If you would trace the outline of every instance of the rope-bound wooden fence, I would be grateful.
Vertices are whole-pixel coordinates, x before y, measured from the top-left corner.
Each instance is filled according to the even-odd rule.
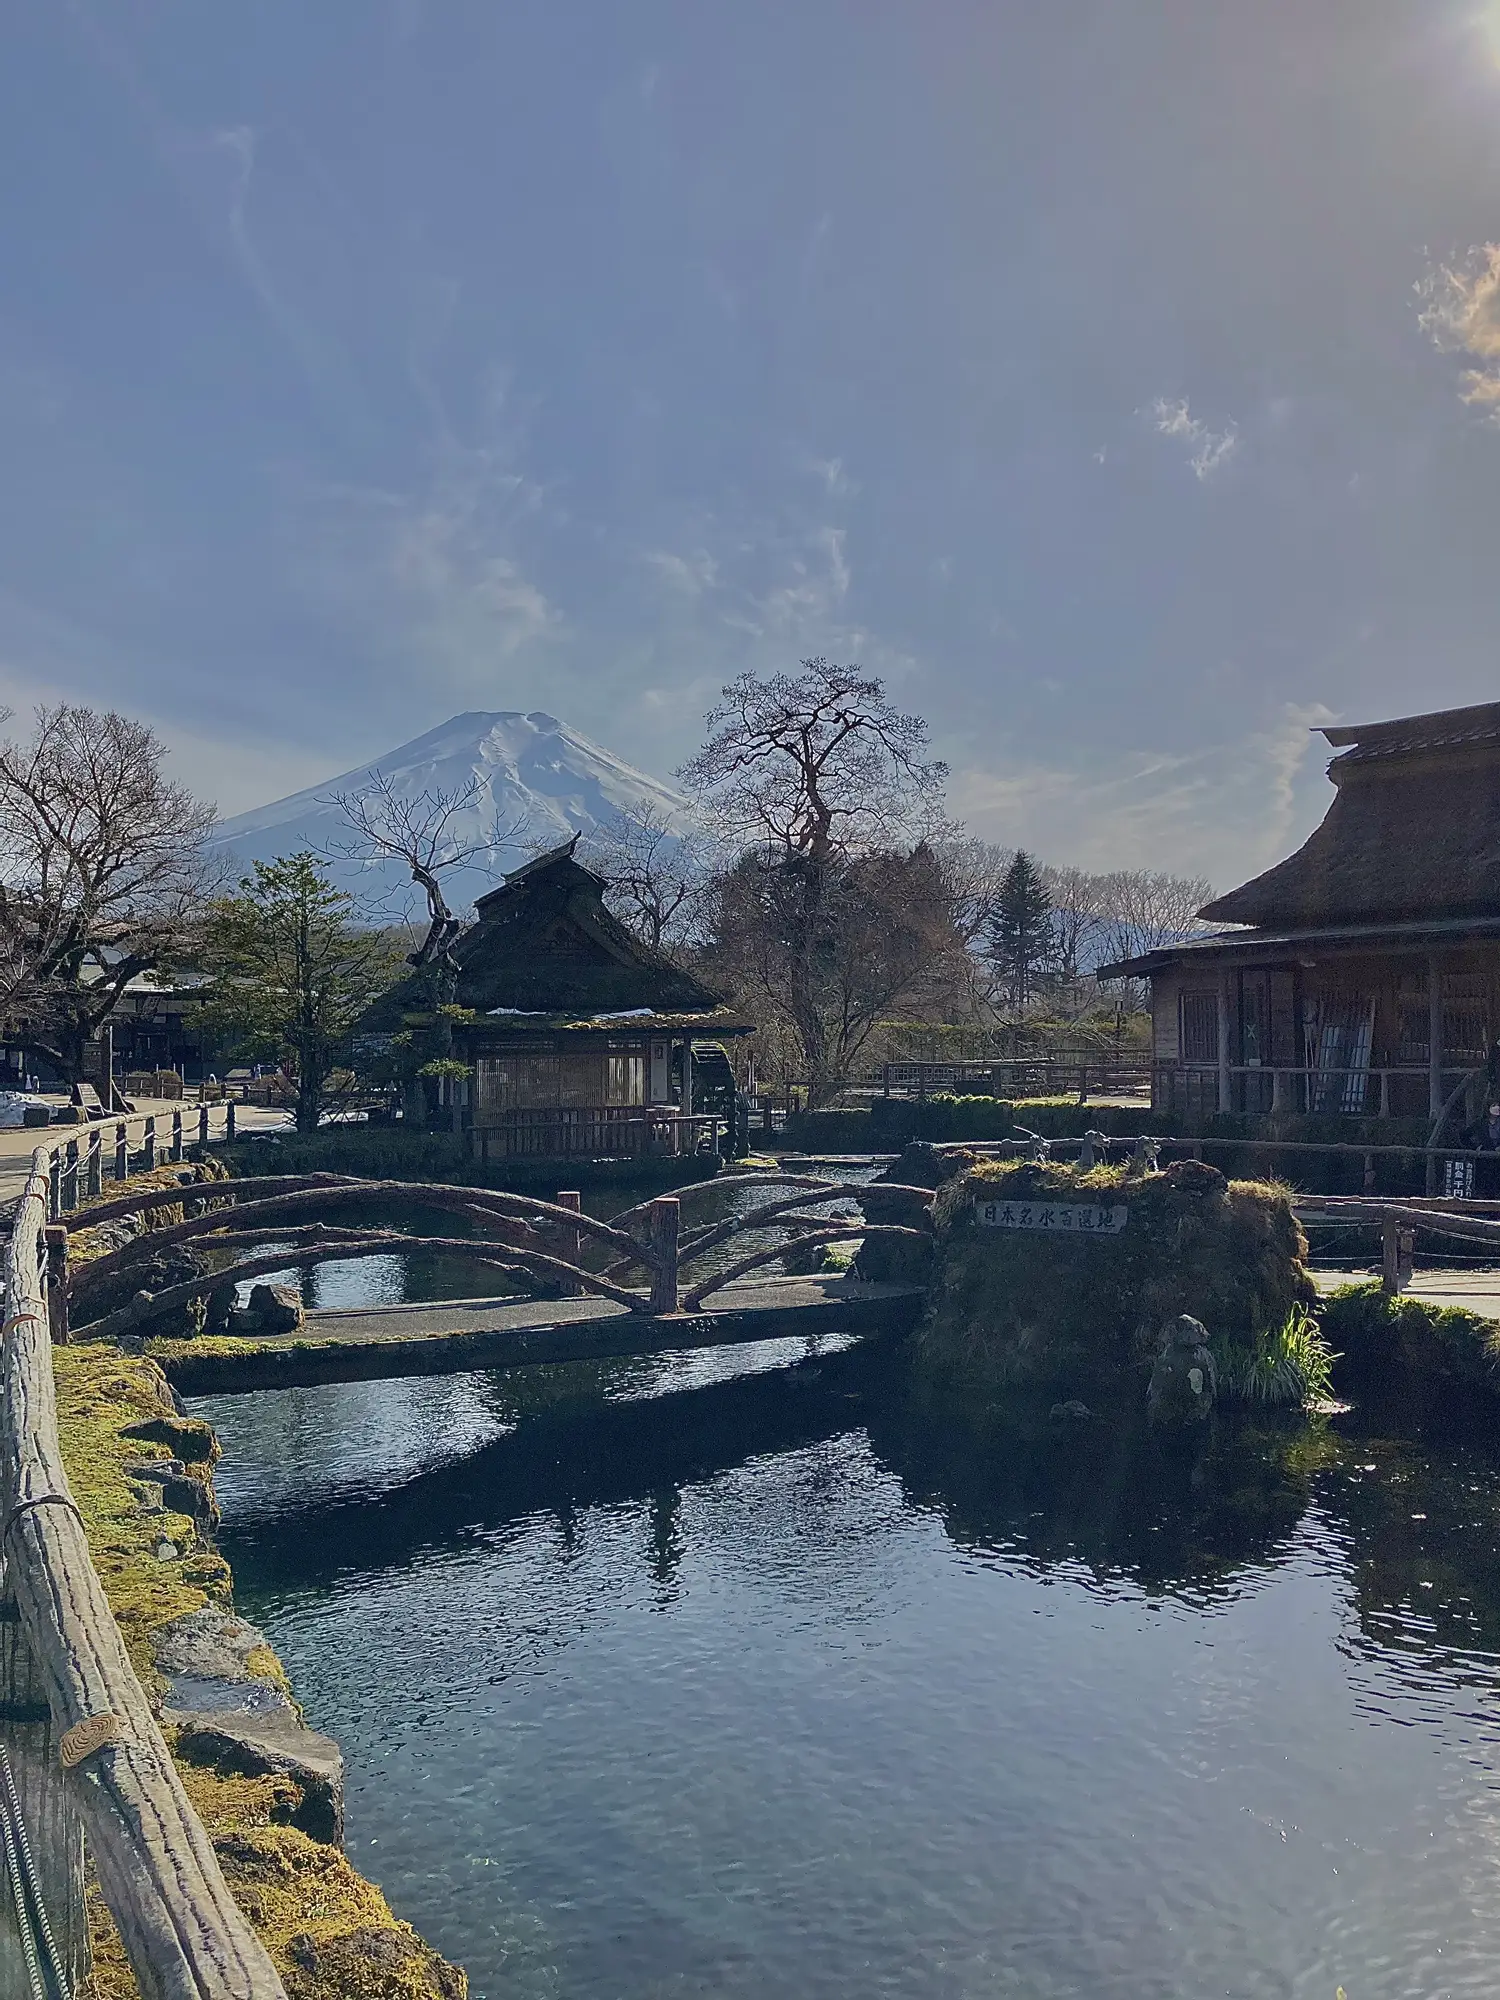
[[[30,1800],[19,1787],[39,1857],[38,1874],[66,1978],[76,1982],[86,1961],[78,1828],[82,1833],[144,2000],[286,2000],[280,1977],[225,1884],[211,1841],[189,1802],[96,1575],[60,1453],[44,1282],[44,1235],[58,1181],[74,1139],[38,1149],[14,1218],[6,1254],[6,1313],[0,1345],[0,1539],[7,1593],[21,1644],[9,1657],[33,1676],[46,1704],[47,1754],[30,1762]],[[5,1695],[19,1708],[14,1680]],[[19,1938],[8,1940],[19,1965]]]

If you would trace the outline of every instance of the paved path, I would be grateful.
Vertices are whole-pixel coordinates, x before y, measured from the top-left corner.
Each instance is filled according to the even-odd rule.
[[[1418,1269],[1402,1295],[1443,1307],[1459,1307],[1485,1318],[1500,1321],[1500,1270],[1456,1269]],[[1380,1280],[1379,1269],[1352,1270],[1317,1268],[1313,1273],[1318,1292],[1326,1295],[1346,1285]]]
[[[72,1126],[0,1129],[0,1212],[19,1197],[29,1174],[31,1159],[38,1144],[74,1136],[84,1137],[91,1127],[87,1124]],[[170,1135],[170,1118],[173,1111],[183,1110],[186,1136],[196,1136],[198,1108],[196,1102],[133,1099],[139,1115],[157,1115],[159,1144]],[[282,1110],[236,1104],[236,1125],[240,1132],[290,1128],[290,1115]],[[112,1164],[113,1118],[94,1122],[106,1132],[106,1147]]]
[[[728,1285],[699,1312],[659,1317],[637,1314],[607,1299],[520,1300],[509,1298],[310,1313],[301,1335],[251,1341],[152,1341],[147,1349],[183,1393],[232,1393],[324,1383],[465,1372],[469,1370],[643,1354],[836,1332],[869,1335],[907,1330],[914,1324],[926,1294],[921,1288],[818,1276]]]

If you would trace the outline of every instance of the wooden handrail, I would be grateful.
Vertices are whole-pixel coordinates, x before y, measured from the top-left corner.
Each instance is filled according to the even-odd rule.
[[[57,1775],[76,1803],[104,1893],[144,2000],[286,2000],[284,1987],[260,1942],[233,1900],[205,1829],[192,1809],[125,1648],[91,1559],[81,1517],[69,1489],[61,1454],[39,1248],[48,1208],[52,1148],[40,1146],[17,1209],[6,1255],[7,1306],[0,1351],[0,1531],[26,1646],[40,1674],[58,1733],[92,1721],[99,1740],[73,1767]]]

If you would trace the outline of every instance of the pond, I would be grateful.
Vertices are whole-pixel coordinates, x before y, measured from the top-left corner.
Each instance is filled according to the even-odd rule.
[[[1229,1430],[1189,1461],[1102,1426],[972,1422],[922,1401],[900,1362],[836,1343],[811,1359],[800,1342],[758,1355],[797,1366],[745,1376],[742,1355],[296,1392],[195,1403],[222,1431],[219,1491],[241,1608],[271,1632],[314,1724],[339,1737],[347,1757],[349,1852],[439,1949],[468,1968],[475,2000],[660,2000],[660,1996],[892,1996],[892,2000],[1232,1995],[1386,2000],[1493,1992],[1500,1951],[1500,1457],[1482,1442],[1429,1442],[1348,1418],[1335,1429]]]

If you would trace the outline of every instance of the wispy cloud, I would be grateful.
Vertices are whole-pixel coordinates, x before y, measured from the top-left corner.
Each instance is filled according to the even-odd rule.
[[[1215,431],[1206,423],[1192,415],[1188,399],[1174,401],[1159,396],[1151,405],[1149,413],[1155,428],[1162,435],[1182,442],[1189,447],[1189,463],[1196,477],[1203,482],[1232,457],[1238,446],[1238,427],[1231,418],[1223,431]]]
[[[1472,364],[1462,374],[1462,399],[1483,408],[1492,421],[1500,421],[1500,245],[1489,243],[1474,247],[1459,263],[1435,265],[1416,288],[1421,305],[1420,322],[1441,352],[1464,355]]]
[[[1019,761],[1005,768],[957,768],[950,790],[950,805],[978,832],[1003,843],[1033,846],[1053,860],[1102,869],[1134,865],[1208,876],[1225,888],[1282,857],[1311,827],[1299,781],[1306,773],[1315,727],[1334,718],[1328,709],[1315,703],[1286,706],[1270,726],[1246,739],[1189,752],[1123,751],[1105,767],[1066,767]]]

